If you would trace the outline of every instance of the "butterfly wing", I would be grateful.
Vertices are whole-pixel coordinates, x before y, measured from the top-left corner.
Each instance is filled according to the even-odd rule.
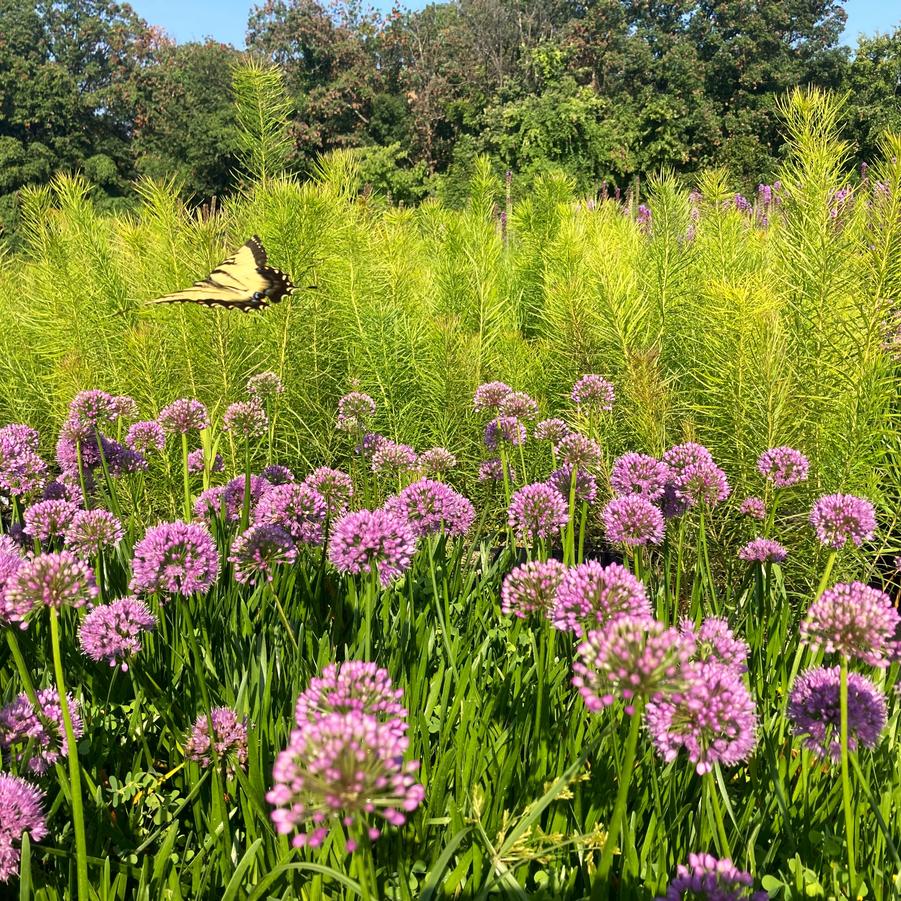
[[[192,302],[211,307],[219,306],[247,311],[263,308],[270,303],[275,303],[296,290],[289,278],[279,270],[267,265],[267,254],[259,238],[255,235],[233,254],[217,266],[208,277],[196,282],[190,288],[158,298],[152,303],[167,303]]]

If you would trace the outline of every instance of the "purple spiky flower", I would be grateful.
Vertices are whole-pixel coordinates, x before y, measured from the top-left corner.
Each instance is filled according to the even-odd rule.
[[[64,606],[79,607],[91,603],[98,593],[92,570],[68,550],[57,553],[42,554],[23,561],[6,584],[0,604],[0,616],[8,622],[24,622],[27,615],[33,608],[43,606],[59,608]]]
[[[207,529],[200,524],[175,521],[160,524],[149,528],[134,548],[133,571],[131,590],[141,593],[157,593],[189,595],[195,593],[206,594],[219,576],[219,556],[215,541]]]
[[[629,452],[615,460],[611,469],[610,482],[613,491],[620,496],[639,495],[652,502],[658,501],[662,497],[671,473],[668,465],[652,456],[643,453]]]
[[[539,412],[538,403],[530,396],[524,392],[512,391],[500,401],[498,411],[501,418],[512,418],[520,420],[531,420],[536,418]]]
[[[422,479],[404,488],[399,494],[390,498],[384,505],[384,509],[407,519],[417,537],[423,537],[443,531],[451,537],[460,537],[469,529],[475,519],[475,509],[468,499],[444,483],[428,479]]]
[[[602,452],[600,446],[593,440],[577,432],[571,432],[562,439],[556,446],[556,452],[564,464],[575,468],[591,470],[599,466],[602,459]]]
[[[500,482],[504,480],[503,467],[503,461],[499,458],[492,458],[482,462],[479,467],[478,478],[478,482]],[[515,470],[508,463],[507,467],[509,479],[515,482],[516,478]]]
[[[565,571],[563,564],[553,558],[545,562],[532,561],[519,565],[505,576],[501,591],[501,610],[506,615],[513,615],[522,619],[536,612],[549,613],[555,602],[557,590],[563,578]]]
[[[253,515],[254,523],[261,525],[275,525],[286,531],[295,542],[313,545],[321,545],[324,539],[324,530],[327,513],[327,505],[323,496],[307,483],[289,483],[281,485],[271,486],[266,489],[255,506]]]
[[[421,454],[419,458],[419,465],[422,471],[426,476],[435,477],[440,477],[457,466],[457,460],[454,454],[442,447],[434,447]]]
[[[115,547],[124,538],[124,529],[121,522],[111,512],[101,509],[80,510],[75,513],[65,534],[65,545],[81,558],[97,557],[104,550]]]
[[[717,860],[709,854],[689,854],[688,865],[680,864],[677,869],[677,875],[671,882],[664,897],[656,899],[656,901],[687,901],[692,898],[698,901],[767,901],[769,895],[764,891],[754,892],[752,875],[736,868],[730,859]]]
[[[832,549],[841,549],[849,541],[858,547],[864,542],[872,538],[876,528],[875,512],[872,504],[866,499],[852,495],[835,494],[823,496],[815,502],[810,515],[810,520],[821,543]]]
[[[55,538],[59,538],[63,536],[79,510],[78,505],[66,500],[45,500],[37,503],[25,510],[24,519],[26,531],[31,537],[42,542],[48,542]]]
[[[381,584],[386,585],[404,573],[409,567],[416,549],[416,535],[406,519],[383,509],[373,510],[362,510],[346,514],[335,523],[329,544],[329,559],[339,571],[353,574],[370,573],[377,569]]]
[[[573,402],[580,406],[594,410],[608,412],[612,409],[615,399],[614,386],[601,376],[594,374],[587,374],[578,379],[572,388],[571,395]]]
[[[663,514],[655,505],[638,493],[614,498],[608,503],[603,512],[604,529],[608,541],[614,544],[623,544],[631,546],[644,546],[650,544],[659,544],[663,539],[665,526]]]
[[[234,539],[228,559],[234,566],[234,577],[239,583],[256,584],[261,577],[266,581],[272,581],[276,566],[293,564],[297,558],[297,550],[291,535],[284,529],[277,525],[269,524],[258,524],[252,526]]]
[[[747,671],[747,661],[750,651],[748,644],[744,640],[737,638],[726,620],[718,617],[705,618],[697,628],[690,620],[684,620],[680,625],[680,633],[695,643],[692,659],[701,662],[715,662],[735,668],[739,672]]]
[[[540,539],[548,540],[569,522],[568,508],[559,491],[545,483],[533,483],[520,489],[512,496],[508,510],[508,523],[520,541],[531,544]]]
[[[738,554],[739,558],[747,562],[768,563],[772,562],[781,563],[787,558],[787,549],[777,541],[763,537],[759,537],[750,541],[740,549]]]
[[[780,446],[768,450],[762,453],[758,460],[758,470],[778,488],[790,487],[807,479],[810,465],[808,458],[796,449],[786,446]]]
[[[575,500],[580,503],[593,504],[597,498],[598,491],[597,480],[591,473],[583,469],[576,469],[575,474]],[[573,471],[572,466],[564,465],[551,473],[547,481],[553,487],[557,490],[568,504],[572,487]]]
[[[751,518],[762,521],[766,518],[766,508],[763,500],[759,497],[751,496],[744,499],[740,506],[740,513]]]
[[[144,454],[151,452],[161,452],[165,449],[166,434],[160,423],[154,420],[135,422],[130,426],[125,438],[125,445],[133,451]]]
[[[200,401],[190,398],[184,398],[175,401],[161,410],[157,420],[165,432],[173,434],[184,434],[196,430],[201,431],[210,427],[209,415],[206,408]]]
[[[156,619],[145,604],[133,597],[123,597],[108,604],[94,607],[82,621],[78,633],[79,643],[84,655],[97,662],[105,662],[111,667],[118,667],[127,672],[129,660],[142,650],[141,638],[143,633],[156,627]]]
[[[527,437],[526,427],[516,417],[499,417],[490,421],[485,427],[483,437],[484,444],[491,451],[496,451],[501,445],[513,447],[523,445]]]
[[[327,519],[334,520],[346,513],[350,507],[354,494],[354,489],[351,477],[342,471],[326,467],[320,467],[307,476],[303,483],[320,494],[325,503]]]
[[[605,567],[597,561],[591,560],[567,569],[558,588],[555,602],[550,614],[551,621],[556,628],[582,635],[585,629],[602,627],[617,617],[624,615],[651,617],[651,609],[644,585],[621,564],[612,563]]]
[[[262,401],[285,393],[285,387],[279,376],[274,371],[264,371],[249,378],[246,387],[247,393],[252,397]]]
[[[27,833],[32,843],[40,842],[48,833],[44,809],[45,795],[41,790],[19,777],[3,773],[0,777],[0,882],[6,882],[19,874],[20,847],[23,834]]]
[[[229,432],[246,439],[262,437],[266,434],[269,426],[269,419],[261,403],[257,399],[249,401],[242,401],[230,404],[223,415],[223,430]]]
[[[474,409],[478,412],[483,411],[489,411],[496,414],[502,402],[513,390],[510,386],[503,382],[495,381],[480,385],[475,392],[473,400]]]
[[[37,691],[38,711],[24,692],[0,710],[0,748],[19,761],[23,761],[32,772],[42,774],[52,767],[60,758],[68,756],[69,750],[63,726],[63,719],[59,696],[55,688],[50,687]],[[72,695],[67,695],[67,702],[72,722],[73,732],[76,739],[80,738],[84,731],[79,704]]]
[[[239,718],[237,713],[229,707],[221,706],[212,709],[210,716],[204,714],[198,715],[185,745],[185,757],[203,767],[210,767],[214,761],[227,763],[229,770],[234,771],[235,765],[243,768],[247,760],[247,743],[248,737],[246,720]]]
[[[339,401],[338,408],[337,427],[339,431],[352,432],[364,429],[376,412],[376,405],[372,397],[367,394],[357,391],[353,391],[343,396]]]
[[[391,475],[413,471],[416,467],[418,458],[415,450],[407,445],[383,439],[372,455],[371,466],[372,471],[378,474]]]
[[[555,418],[542,420],[535,425],[534,432],[535,438],[540,441],[549,441],[555,445],[559,444],[571,431],[569,425],[561,419]]]

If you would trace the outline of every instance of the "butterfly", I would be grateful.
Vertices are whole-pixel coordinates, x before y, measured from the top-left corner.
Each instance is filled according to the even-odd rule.
[[[231,256],[218,265],[207,278],[198,281],[185,290],[160,297],[150,303],[174,303],[183,302],[237,309],[245,312],[266,307],[269,303],[276,303],[297,290],[287,275],[279,270],[267,265],[267,254],[258,236],[253,236]]]

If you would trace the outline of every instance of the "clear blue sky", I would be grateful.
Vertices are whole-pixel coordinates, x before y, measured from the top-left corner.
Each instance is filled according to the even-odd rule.
[[[211,37],[243,48],[247,17],[253,0],[131,0],[131,4],[142,17],[152,24],[162,26],[174,39],[181,42]],[[845,34],[845,43],[854,44],[859,33],[872,34],[878,31],[889,31],[901,23],[901,13],[896,0],[847,0],[845,8],[848,14],[848,22]],[[373,5],[379,8],[390,8],[390,0],[373,0]],[[425,0],[407,0],[406,5],[414,8],[425,5]]]

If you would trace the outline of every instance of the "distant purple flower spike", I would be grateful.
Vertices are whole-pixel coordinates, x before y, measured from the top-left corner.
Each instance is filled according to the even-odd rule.
[[[351,477],[342,471],[326,467],[320,467],[307,476],[303,483],[316,491],[323,497],[326,507],[326,516],[333,521],[348,511],[354,495],[354,489]]]
[[[668,887],[665,897],[659,898],[656,901],[687,901],[692,898],[701,901],[767,901],[768,895],[765,891],[754,892],[752,875],[736,868],[729,859],[718,860],[708,854],[690,854],[688,865],[678,865],[677,874]]]
[[[644,585],[621,564],[612,563],[605,567],[597,561],[590,560],[566,570],[557,592],[555,603],[550,615],[551,621],[556,628],[582,635],[585,629],[598,628],[623,615],[651,617],[651,609]]]
[[[288,483],[267,488],[254,508],[253,518],[255,523],[261,525],[274,525],[286,530],[294,541],[312,545],[321,545],[324,539],[324,529],[327,512],[327,506],[324,497],[307,483]]]
[[[79,511],[78,506],[66,500],[45,500],[37,503],[27,509],[24,514],[25,528],[29,535],[42,542],[47,542],[63,536],[75,516]]]
[[[556,452],[564,464],[581,469],[593,469],[599,466],[603,455],[600,447],[596,442],[577,432],[571,432],[556,445]]]
[[[762,521],[766,518],[766,508],[763,500],[759,497],[751,496],[743,500],[740,507],[740,514]]]
[[[663,539],[665,526],[663,515],[659,509],[641,495],[635,494],[614,498],[608,503],[603,512],[604,529],[608,541],[614,544],[622,544],[632,546],[644,546],[648,544],[659,544]]]
[[[65,534],[65,543],[68,548],[82,558],[96,557],[104,550],[115,547],[124,538],[124,530],[120,521],[111,512],[101,509],[76,511]]]
[[[503,398],[499,405],[499,417],[530,420],[536,418],[539,410],[537,402],[527,394],[523,392],[512,391]]]
[[[527,436],[526,428],[516,417],[500,417],[492,420],[485,426],[483,440],[486,447],[491,451],[496,451],[500,445],[513,446],[519,446],[525,443]]]
[[[422,479],[404,488],[399,494],[389,499],[383,508],[406,519],[418,537],[423,537],[443,530],[448,536],[459,537],[469,529],[475,518],[475,509],[469,500],[444,483],[428,479]]]
[[[556,445],[560,443],[571,431],[569,425],[561,419],[545,419],[537,423],[534,430],[535,438],[540,441],[549,441]]]
[[[750,541],[740,549],[738,555],[740,559],[750,562],[766,563],[770,562],[781,563],[787,558],[787,551],[785,547],[775,540],[759,537]]]
[[[520,489],[512,496],[508,510],[508,523],[520,541],[531,544],[540,539],[548,540],[569,522],[568,506],[558,490],[544,483],[533,483]]]
[[[612,411],[615,399],[614,386],[600,375],[588,374],[582,376],[573,386],[571,396],[573,402],[583,407],[599,411]]]
[[[37,692],[37,699],[40,709],[40,716],[24,692],[0,711],[0,746],[17,760],[24,761],[32,773],[43,774],[63,757],[67,757],[69,750],[63,726],[62,711],[57,690],[50,687]],[[70,695],[66,695],[75,738],[80,738],[84,731],[78,702]],[[26,752],[32,756],[24,760]]]
[[[196,593],[204,594],[210,590],[219,575],[219,554],[214,539],[202,525],[178,521],[159,524],[148,529],[144,536],[135,546],[131,589],[136,592],[190,595]]]
[[[290,534],[279,526],[270,524],[252,526],[234,539],[228,560],[234,565],[234,577],[239,583],[257,584],[261,577],[266,581],[272,580],[276,566],[293,564],[297,557],[297,551]]]
[[[872,504],[866,499],[851,495],[834,494],[821,497],[815,502],[810,515],[810,520],[821,543],[832,549],[840,549],[849,541],[859,547],[863,542],[872,538],[876,528],[875,512]]]
[[[474,395],[473,403],[475,411],[489,411],[494,413],[498,413],[501,402],[514,391],[510,386],[502,382],[497,381],[482,384],[478,387]]]
[[[23,834],[27,833],[32,844],[39,842],[48,834],[44,809],[45,796],[42,791],[25,780],[15,776],[3,773],[0,777],[0,882],[6,882],[18,875],[20,860],[20,847]]]
[[[591,505],[596,501],[598,492],[597,479],[590,473],[583,469],[577,469],[576,473],[575,498],[577,502]],[[561,495],[568,504],[571,490],[573,470],[569,465],[565,465],[552,472],[548,480],[548,484],[552,485]]]
[[[647,454],[631,452],[616,459],[611,469],[610,481],[613,491],[620,496],[637,494],[652,502],[658,501],[662,496],[671,474],[668,465]]]
[[[94,661],[107,663],[111,667],[119,666],[125,672],[128,668],[128,661],[142,650],[141,635],[156,626],[156,619],[145,604],[132,597],[124,597],[109,604],[94,607],[82,621],[78,633],[79,643],[84,654]]]
[[[809,461],[805,456],[795,449],[787,446],[780,446],[765,451],[758,460],[758,468],[761,473],[773,482],[774,486],[778,488],[790,487],[807,479],[809,470]]]
[[[419,465],[424,474],[428,476],[437,477],[443,476],[450,470],[456,467],[457,463],[456,457],[449,451],[442,447],[436,447],[428,450],[419,456]]]
[[[185,745],[185,757],[203,767],[211,766],[214,760],[227,763],[229,770],[233,772],[236,764],[243,768],[247,760],[247,726],[245,720],[240,720],[236,712],[231,708],[222,706],[211,710],[213,744],[211,750],[210,718],[205,714],[201,714],[195,722],[190,735]]]
[[[335,523],[329,545],[329,559],[339,571],[353,574],[370,573],[376,567],[382,584],[386,585],[404,573],[409,567],[416,549],[416,536],[406,519],[384,510],[360,510],[345,515]]]
[[[747,670],[747,661],[750,651],[748,644],[744,640],[736,638],[727,621],[718,617],[708,617],[697,628],[690,620],[684,620],[680,625],[680,633],[694,643],[693,659],[700,662],[717,662],[734,668],[741,673]]]
[[[556,593],[565,573],[565,567],[557,560],[551,559],[546,562],[532,561],[520,565],[507,574],[503,582],[501,593],[501,609],[504,614],[525,618],[531,614],[537,612],[548,614],[555,603]]]
[[[178,434],[185,434],[191,431],[208,429],[210,425],[209,415],[205,406],[199,401],[195,399],[179,399],[162,409],[158,417],[158,422],[167,433]]]
[[[161,452],[165,449],[166,433],[158,421],[140,421],[132,424],[126,434],[125,445],[134,451],[145,454],[151,451]]]
[[[734,205],[737,210],[741,212],[749,212],[752,208],[752,204],[742,194],[738,193],[734,195]]]

